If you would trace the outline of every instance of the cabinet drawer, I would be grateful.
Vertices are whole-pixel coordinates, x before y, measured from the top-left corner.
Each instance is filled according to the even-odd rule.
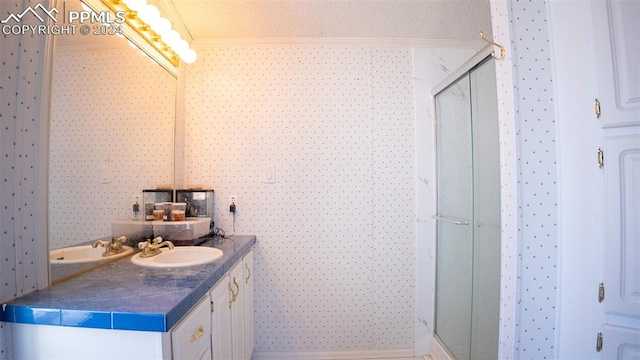
[[[207,295],[175,326],[171,333],[173,352],[173,357],[177,359],[200,359],[204,352],[210,349],[211,330],[210,317],[210,302]]]

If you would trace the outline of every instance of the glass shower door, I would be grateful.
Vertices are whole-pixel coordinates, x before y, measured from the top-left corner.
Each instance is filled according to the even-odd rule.
[[[499,148],[495,73],[493,59],[482,62],[436,96],[436,117],[438,192],[436,280],[436,335],[453,356],[459,360],[467,359],[480,360],[497,359],[498,339],[500,267],[500,209]]]
[[[490,60],[481,64],[470,72],[472,120],[473,134],[473,180],[474,186],[473,209],[473,240],[474,246],[472,322],[471,360],[494,360],[498,358],[498,334],[499,326],[501,230],[500,225],[500,176],[498,115],[494,61]]]
[[[469,78],[463,77],[436,96],[437,132],[438,205],[436,277],[436,334],[457,359],[469,359],[469,347],[471,339],[472,281],[473,251],[473,227],[469,224],[473,215],[473,182],[472,135]]]

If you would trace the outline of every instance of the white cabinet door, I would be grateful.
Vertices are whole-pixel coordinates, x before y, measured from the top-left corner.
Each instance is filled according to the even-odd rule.
[[[245,359],[251,359],[254,347],[254,310],[253,277],[253,261],[254,259],[253,250],[251,250],[243,257],[244,269],[244,323],[245,345]]]
[[[211,350],[209,347],[206,352],[202,354],[201,358],[198,360],[210,360],[212,359],[212,355]]]
[[[607,243],[606,250],[605,283],[606,287],[605,306],[605,312],[613,314],[634,317],[640,317],[640,260],[640,203],[640,135],[610,137],[604,138],[604,161],[606,200],[605,236]]]
[[[254,338],[253,313],[253,250],[251,250],[214,286],[210,292],[212,307],[211,321],[212,325],[211,341],[212,345],[212,360],[247,360],[251,358],[253,351]]]
[[[223,360],[232,359],[231,320],[231,307],[230,300],[232,297],[230,290],[229,275],[222,277],[210,292],[211,306],[211,321],[212,325],[211,336],[211,348],[212,352],[211,357],[214,360]]]
[[[229,275],[231,285],[234,292],[234,297],[231,303],[231,323],[232,345],[232,354],[234,360],[243,360],[245,357],[245,351],[244,316],[245,286],[244,288],[244,264],[241,260],[230,270]]]
[[[640,171],[638,151],[640,147],[640,54],[639,30],[640,2],[623,0],[592,0],[588,2],[549,2],[555,57],[554,102],[557,112],[560,168],[559,177],[561,249],[559,295],[557,359],[609,359],[620,347],[629,350],[628,343],[620,335],[634,333],[640,339],[640,268],[638,264],[640,240]],[[602,351],[598,352],[596,342],[598,333],[602,333]],[[604,299],[599,299],[599,283],[604,288]],[[593,102],[597,98],[600,104],[600,117]],[[604,163],[599,167],[599,158],[603,153]],[[626,327],[624,332],[610,330]]]
[[[602,359],[607,360],[635,360],[640,359],[640,337],[637,329],[630,328],[619,326],[615,326],[606,324],[604,327],[603,336],[604,340],[602,354]]]
[[[208,297],[204,297],[171,331],[172,353],[174,359],[190,359],[197,360],[201,359],[204,354],[208,353],[211,346],[210,340],[211,338],[211,325],[209,317],[210,309],[210,302]]]
[[[602,125],[606,127],[619,126],[640,125],[640,61],[640,42],[637,37],[640,32],[640,1],[616,0],[592,0],[594,27],[594,33],[596,49],[595,55],[598,69],[599,97],[602,105],[601,110]]]

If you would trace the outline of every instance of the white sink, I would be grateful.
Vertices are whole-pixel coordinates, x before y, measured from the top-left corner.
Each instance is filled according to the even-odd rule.
[[[174,249],[162,248],[160,254],[150,257],[144,258],[140,257],[141,253],[136,254],[131,258],[131,262],[137,265],[149,267],[180,267],[204,264],[215,261],[223,256],[223,252],[219,249],[215,248],[199,246],[176,246]]]
[[[73,264],[95,262],[118,259],[133,253],[133,248],[126,246],[122,247],[126,250],[117,254],[105,257],[101,256],[104,252],[104,248],[100,247],[94,248],[90,245],[79,245],[81,246],[76,246],[58,249],[50,251],[50,264]]]

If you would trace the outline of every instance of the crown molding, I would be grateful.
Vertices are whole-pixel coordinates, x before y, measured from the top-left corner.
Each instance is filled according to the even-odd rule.
[[[266,47],[273,46],[362,46],[370,47],[431,48],[446,48],[469,49],[479,50],[486,44],[482,41],[468,41],[429,39],[405,38],[391,38],[387,39],[381,38],[211,38],[207,39],[194,40],[192,44],[192,48],[197,49],[226,46],[262,46]]]

